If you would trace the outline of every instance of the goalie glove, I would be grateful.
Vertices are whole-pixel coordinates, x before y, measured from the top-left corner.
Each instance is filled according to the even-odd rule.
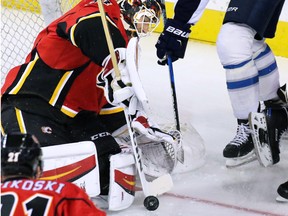
[[[137,110],[136,116],[132,121],[131,125],[133,129],[139,133],[140,134],[139,138],[141,138],[141,142],[140,140],[139,143],[143,144],[146,137],[147,142],[155,141],[158,142],[166,142],[174,144],[177,142],[174,137],[170,134],[163,131],[159,129],[158,125],[157,125],[150,120],[148,118],[145,114],[144,112],[138,111]],[[144,139],[141,137],[145,137]]]
[[[142,144],[151,143],[152,141],[157,142],[165,142],[170,143],[174,145],[178,145],[178,137],[174,137],[170,132],[168,133],[161,130],[160,130],[158,126],[150,121],[144,113],[138,110],[136,114],[136,117],[132,120],[131,125],[134,131],[135,129],[135,134],[138,144]],[[118,144],[122,146],[122,145],[127,147],[128,146],[126,145],[131,143],[130,136],[129,134],[127,125],[123,125],[123,126],[119,128],[112,133],[112,136],[117,139]]]
[[[135,95],[132,86],[130,79],[129,73],[126,66],[126,62],[125,58],[126,50],[125,48],[118,48],[114,50],[117,57],[118,66],[120,73],[120,79],[117,79],[113,65],[111,60],[111,56],[106,57],[102,64],[104,68],[101,73],[97,76],[97,86],[104,89],[104,95],[107,101],[114,106],[129,106],[129,102],[131,98]]]
[[[159,37],[157,42],[155,46],[157,50],[156,54],[159,59],[157,64],[163,65],[167,64],[167,54],[172,57],[171,58],[172,62],[184,57],[190,33],[191,32],[189,24],[184,24],[172,19],[167,19],[167,21],[165,25],[164,30]]]
[[[167,140],[171,141],[170,136],[173,140],[171,144],[171,142],[162,141],[165,139],[157,137],[156,138],[150,134],[152,132],[145,132],[146,134],[139,133],[138,130],[135,134],[137,142],[139,146],[139,150],[142,154],[142,158],[144,173],[149,176],[154,177],[159,177],[166,174],[171,174],[175,168],[177,163],[179,160],[179,155],[180,149],[182,145],[182,136],[180,132],[172,130],[167,133],[157,129],[169,137]],[[126,153],[132,153],[130,136],[126,125],[118,129],[112,133],[119,145],[122,151]],[[141,116],[133,121],[137,121],[141,119],[147,117]],[[140,122],[146,122],[146,120],[142,121]],[[154,141],[156,140],[162,140],[160,141]],[[149,134],[147,137],[147,133]]]

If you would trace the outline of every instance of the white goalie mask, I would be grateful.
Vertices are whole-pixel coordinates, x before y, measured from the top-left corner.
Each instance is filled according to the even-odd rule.
[[[154,10],[152,9],[148,9],[143,5],[137,13],[136,12],[133,18],[133,24],[138,36],[140,37],[144,37],[148,35],[155,30],[159,23],[159,19],[156,15]]]
[[[153,32],[159,23],[161,14],[164,7],[162,0],[119,0],[118,3],[120,7],[122,16],[123,15],[122,20],[126,29],[131,36],[145,37],[146,36]]]

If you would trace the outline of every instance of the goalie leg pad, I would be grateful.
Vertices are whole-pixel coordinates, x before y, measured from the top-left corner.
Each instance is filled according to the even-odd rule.
[[[108,198],[108,205],[109,210],[114,211],[122,210],[128,208],[133,202],[135,197],[136,175],[135,161],[133,155],[128,153],[119,153],[110,157],[110,182]]]
[[[72,143],[42,147],[44,164],[43,170],[43,174],[41,179],[46,179],[62,181],[67,181],[71,182],[82,188],[91,198],[100,194],[99,166],[96,148],[94,143],[90,141],[83,141],[81,142]]]

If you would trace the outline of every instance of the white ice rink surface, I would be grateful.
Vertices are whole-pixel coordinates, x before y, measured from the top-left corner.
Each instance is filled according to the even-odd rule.
[[[234,136],[236,131],[236,121],[233,116],[226,88],[224,71],[219,62],[215,46],[192,41],[189,41],[185,59],[173,63],[180,116],[180,122],[190,122],[204,139],[206,150],[205,164],[199,168],[188,173],[174,175],[174,187],[172,191],[159,197],[160,205],[156,211],[152,212],[147,211],[143,205],[144,194],[137,191],[135,201],[130,208],[119,212],[107,212],[112,216],[241,216],[255,216],[259,215],[274,216],[288,216],[288,204],[279,203],[275,201],[277,187],[282,183],[288,180],[288,140],[282,142],[281,160],[278,164],[267,168],[261,167],[257,161],[232,169],[227,169],[222,154],[223,149]],[[157,38],[157,34],[142,40],[141,76],[153,110],[173,122],[172,101],[168,66],[157,66],[154,45]],[[288,81],[288,58],[277,57],[280,73],[281,85]]]

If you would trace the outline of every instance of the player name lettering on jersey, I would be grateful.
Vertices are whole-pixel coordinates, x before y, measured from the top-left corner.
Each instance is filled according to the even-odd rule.
[[[26,180],[18,180],[8,181],[0,184],[2,189],[7,188],[13,188],[17,189],[35,191],[44,190],[49,191],[53,191],[59,194],[60,194],[62,190],[65,186],[65,184],[63,183],[58,182],[54,181],[47,181],[41,180],[35,181],[24,179]]]

